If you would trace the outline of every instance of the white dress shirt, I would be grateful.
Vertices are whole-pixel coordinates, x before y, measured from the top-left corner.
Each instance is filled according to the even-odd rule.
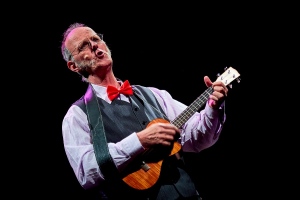
[[[65,151],[70,164],[80,184],[86,189],[91,188],[100,183],[104,178],[98,165],[95,156],[90,132],[86,114],[77,105],[72,105],[68,110],[62,122],[62,132]],[[198,152],[211,146],[218,140],[221,131],[226,118],[223,107],[219,109],[213,109],[206,104],[204,109],[199,112],[197,112],[183,125],[179,142],[182,146],[182,150],[188,152]],[[109,151],[117,168],[121,170],[137,155],[144,151],[144,149],[139,140],[135,132],[117,143],[108,143]],[[167,91],[158,89],[153,87],[148,87],[153,93],[169,119],[172,120],[182,112],[187,106],[172,98],[172,97]],[[92,84],[97,96],[103,99],[109,103],[112,103],[108,98],[105,87]],[[121,95],[117,98],[129,102],[128,97]],[[221,122],[220,120],[220,116],[224,116]]]

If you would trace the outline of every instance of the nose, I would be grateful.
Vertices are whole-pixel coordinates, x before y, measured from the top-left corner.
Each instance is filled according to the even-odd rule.
[[[90,40],[89,43],[92,50],[92,51],[96,51],[94,50],[98,49],[98,43]]]

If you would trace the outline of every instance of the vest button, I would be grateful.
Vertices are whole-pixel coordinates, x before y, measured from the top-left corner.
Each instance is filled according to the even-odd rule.
[[[138,107],[135,107],[134,110],[137,111],[138,111]]]
[[[142,124],[145,125],[146,125],[147,121],[143,121]]]

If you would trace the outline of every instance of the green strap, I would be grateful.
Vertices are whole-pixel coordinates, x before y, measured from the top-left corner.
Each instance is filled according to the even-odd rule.
[[[109,153],[105,132],[100,109],[97,98],[91,85],[90,83],[87,91],[84,96],[84,102],[86,106],[87,116],[88,119],[91,132],[94,150],[97,162],[104,176],[115,177],[118,172],[118,171]]]

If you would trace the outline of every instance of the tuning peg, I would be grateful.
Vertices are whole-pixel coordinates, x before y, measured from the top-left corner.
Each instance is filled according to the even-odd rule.
[[[241,80],[241,78],[238,78],[236,80],[239,84]]]
[[[220,73],[218,73],[217,76],[218,78],[220,75]]]
[[[232,84],[227,85],[230,86],[228,87],[232,89]]]
[[[226,71],[228,67],[226,66],[224,69],[224,71]]]

